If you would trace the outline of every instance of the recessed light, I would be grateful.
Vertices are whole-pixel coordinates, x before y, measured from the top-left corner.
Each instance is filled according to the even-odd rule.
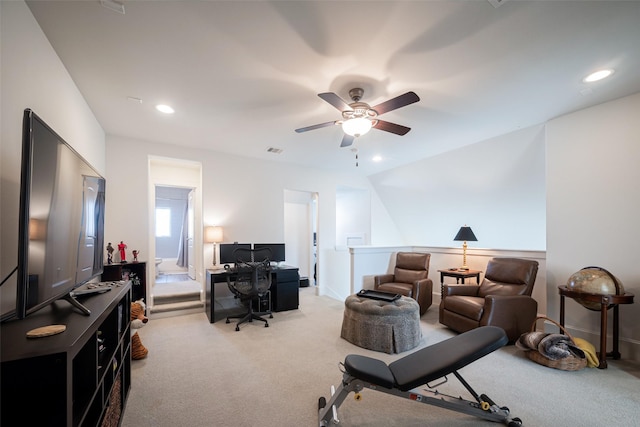
[[[168,105],[160,104],[156,106],[156,108],[157,110],[166,114],[172,114],[174,113],[174,109]]]
[[[599,70],[590,74],[583,79],[583,82],[588,83],[589,83],[601,80],[608,77],[614,73],[614,69],[602,69],[604,70]]]
[[[377,155],[372,158],[373,163],[374,162],[378,162],[382,161],[382,157],[379,155]]]

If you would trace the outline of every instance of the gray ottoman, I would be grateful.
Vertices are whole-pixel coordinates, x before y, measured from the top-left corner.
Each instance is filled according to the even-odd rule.
[[[421,336],[419,305],[414,299],[403,296],[392,303],[368,298],[363,298],[356,295],[350,295],[345,301],[345,307],[341,333],[341,337],[356,345],[367,349],[389,353],[400,353],[414,348],[420,344]]]

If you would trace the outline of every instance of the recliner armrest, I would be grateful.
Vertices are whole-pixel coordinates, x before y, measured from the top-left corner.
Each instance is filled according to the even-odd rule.
[[[394,282],[394,275],[392,274],[386,274],[382,275],[378,275],[374,276],[374,289],[378,288],[381,284],[387,283]]]
[[[457,284],[445,284],[443,290],[444,296],[452,296],[456,295],[463,296],[474,296],[474,297],[478,295],[479,285]]]
[[[517,340],[521,334],[529,331],[537,315],[537,301],[530,296],[522,295],[487,295],[485,299],[483,314],[480,320],[480,326],[489,325],[502,327],[506,332],[510,342]]]
[[[413,285],[413,293],[414,297],[418,302],[420,306],[420,315],[421,317],[432,304],[433,293],[433,284],[432,279],[426,278],[415,281]]]

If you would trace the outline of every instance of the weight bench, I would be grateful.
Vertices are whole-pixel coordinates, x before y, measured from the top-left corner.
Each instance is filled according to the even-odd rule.
[[[452,410],[496,422],[501,422],[511,427],[522,426],[521,419],[509,417],[509,409],[505,407],[498,407],[486,394],[478,395],[457,371],[480,358],[504,346],[509,341],[503,329],[492,326],[484,326],[469,331],[417,351],[393,362],[388,365],[383,361],[366,356],[351,354],[347,356],[342,364],[343,380],[337,390],[331,385],[331,396],[328,402],[324,397],[319,398],[318,408],[319,426],[326,427],[330,423],[339,424],[337,409],[352,390],[357,401],[361,400],[360,391],[365,388]],[[469,392],[474,397],[473,401],[440,393],[434,388],[447,382],[447,374],[453,374]],[[422,394],[418,388],[422,386],[435,390],[422,390],[432,395]],[[439,379],[443,380],[433,386],[429,383]]]

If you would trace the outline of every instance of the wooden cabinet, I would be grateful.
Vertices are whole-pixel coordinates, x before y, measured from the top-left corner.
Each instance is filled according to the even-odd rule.
[[[101,278],[102,281],[119,281],[126,277],[130,277],[132,284],[132,296],[134,302],[144,297],[147,302],[146,295],[146,262],[134,262],[129,263],[105,264]]]
[[[131,288],[128,284],[113,288],[110,292],[77,298],[92,313],[88,316],[82,314],[65,300],[59,300],[21,320],[7,322],[1,325],[2,362],[1,367],[1,426],[118,426],[131,386],[130,312],[131,298]],[[51,324],[66,325],[66,331],[55,335],[39,338],[26,338],[27,331]]]

